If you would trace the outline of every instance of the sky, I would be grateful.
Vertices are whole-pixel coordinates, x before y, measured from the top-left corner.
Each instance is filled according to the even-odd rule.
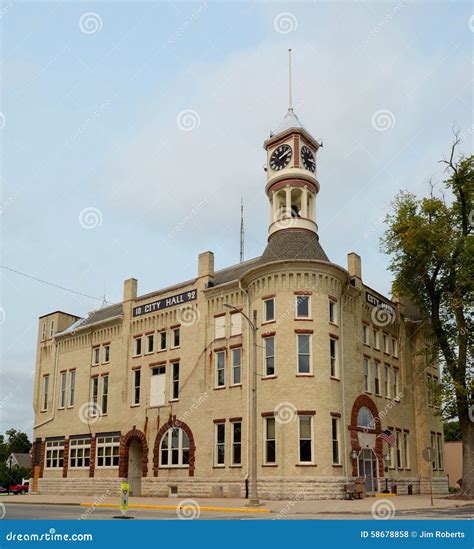
[[[472,46],[474,18],[471,2],[384,1],[198,2],[2,2],[0,11],[1,39],[0,64],[1,92],[0,115],[1,162],[0,375],[0,433],[12,427],[33,433],[32,396],[38,317],[56,309],[82,316],[101,305],[102,295],[111,303],[121,301],[124,279],[137,277],[140,295],[196,276],[198,253],[213,250],[217,269],[239,261],[240,199],[245,204],[245,258],[260,256],[266,243],[269,216],[265,182],[263,142],[288,109],[288,47],[293,49],[293,105],[302,123],[324,145],[318,152],[318,175],[321,189],[316,202],[320,241],[332,261],[345,267],[348,251],[361,254],[364,283],[390,296],[389,258],[379,251],[384,219],[396,194],[402,189],[421,195],[428,193],[430,180],[440,191],[445,174],[439,160],[448,155],[456,126],[464,137],[460,152],[472,152]],[[96,298],[84,297],[16,274],[4,266]]]

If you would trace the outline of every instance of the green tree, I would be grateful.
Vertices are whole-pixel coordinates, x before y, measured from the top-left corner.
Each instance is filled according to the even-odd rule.
[[[444,430],[444,439],[446,442],[459,441],[461,440],[460,426],[458,421],[448,421],[450,422],[445,422],[443,426]]]
[[[7,451],[8,453],[7,458],[12,452],[21,453],[29,453],[32,446],[31,442],[29,441],[28,437],[25,433],[16,430],[12,428],[5,432],[8,438],[7,443]]]
[[[443,372],[442,386],[439,392],[445,415],[458,418],[463,446],[463,463],[462,490],[467,495],[474,498],[474,450],[473,349],[474,239],[473,235],[474,215],[472,200],[474,185],[474,156],[465,157],[457,155],[456,148],[461,140],[456,133],[449,160],[442,160],[446,165],[447,179],[444,183],[446,188],[446,196],[435,197],[432,188],[430,196],[419,199],[410,193],[402,192],[396,198],[386,221],[388,226],[382,244],[383,250],[391,256],[390,269],[394,274],[393,293],[407,298],[416,306],[432,332],[433,354],[440,361]]]

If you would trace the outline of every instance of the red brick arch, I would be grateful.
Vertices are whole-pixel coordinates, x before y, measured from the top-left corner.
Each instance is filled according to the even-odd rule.
[[[364,432],[373,433],[377,435],[374,451],[378,462],[379,477],[384,477],[384,471],[383,442],[378,436],[382,432],[379,413],[376,405],[372,399],[366,395],[359,395],[354,402],[351,413],[351,423],[348,428],[351,436],[351,449],[356,451],[358,454],[361,450],[361,446],[359,442],[359,432]],[[359,411],[364,406],[369,409],[373,416],[375,424],[373,429],[360,427],[357,424],[357,419]],[[358,473],[357,468],[357,459],[352,459],[352,473],[353,477],[356,477]]]
[[[175,427],[182,429],[188,435],[190,448],[189,449],[189,476],[194,476],[195,464],[195,452],[196,448],[193,433],[187,424],[177,419],[175,415],[170,415],[169,420],[161,426],[156,436],[154,446],[154,453],[153,466],[154,476],[157,477],[159,468],[160,446],[162,438],[169,429]]]
[[[119,475],[119,477],[124,478],[128,477],[128,468],[129,446],[134,439],[139,441],[142,445],[143,455],[143,462],[142,477],[146,477],[148,472],[148,445],[145,434],[141,431],[136,429],[135,425],[131,430],[121,437],[120,446]]]

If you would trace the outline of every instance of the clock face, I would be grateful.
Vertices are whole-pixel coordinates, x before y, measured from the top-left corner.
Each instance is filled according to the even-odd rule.
[[[277,147],[272,154],[270,160],[270,166],[272,170],[277,171],[282,169],[287,166],[291,159],[292,155],[292,149],[289,144],[284,144]]]
[[[316,166],[315,157],[313,153],[310,149],[310,148],[305,145],[304,145],[301,150],[301,157],[304,168],[314,173],[316,169]]]

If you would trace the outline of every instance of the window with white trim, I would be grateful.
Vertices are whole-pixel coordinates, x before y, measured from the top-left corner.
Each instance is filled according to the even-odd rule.
[[[264,338],[264,376],[271,376],[275,375],[275,336],[271,336]]]
[[[150,354],[154,352],[154,334],[148,334],[146,337],[146,352]]]
[[[64,438],[59,440],[46,440],[45,455],[45,467],[49,469],[59,469],[63,468],[64,460]]]
[[[230,318],[231,332],[231,336],[236,336],[242,334],[242,316],[240,312],[239,313],[235,312],[236,313],[231,313]]]
[[[46,326],[46,322],[43,322],[42,325],[41,337],[41,341],[45,341],[46,339],[46,334],[47,330]]]
[[[109,363],[110,361],[110,347],[109,345],[105,345],[103,348],[103,355],[104,359],[103,362],[105,363]]]
[[[50,338],[52,338],[54,336],[55,332],[55,322],[53,318],[50,322]]]
[[[313,416],[298,415],[299,421],[299,463],[313,463],[313,443],[312,430]]]
[[[221,466],[225,465],[225,423],[215,423],[215,466]]]
[[[91,378],[91,398],[92,406],[90,414],[93,417],[99,415],[99,404],[98,400],[99,396],[99,380],[98,376],[94,376],[96,377]]]
[[[340,418],[336,417],[331,417],[332,427],[332,462],[335,466],[340,464]]]
[[[390,398],[390,368],[388,364],[384,364],[384,370],[383,368],[384,376],[384,395],[386,398]]]
[[[295,299],[296,318],[300,319],[303,318],[310,318],[310,295],[297,295]]]
[[[404,460],[405,468],[409,469],[410,468],[409,449],[409,439],[408,434],[405,430],[403,433],[403,442],[404,456]]]
[[[338,343],[337,339],[330,337],[329,341],[330,345],[329,347],[330,353],[330,376],[334,378],[339,378],[338,351]]]
[[[381,391],[380,382],[380,363],[376,362],[374,362],[374,391],[376,395],[380,396],[381,394],[380,389]]]
[[[141,369],[137,368],[132,371],[132,405],[140,405],[141,381]]]
[[[397,400],[399,400],[399,369],[394,367],[392,370],[393,384],[393,397]]]
[[[438,470],[442,470],[443,468],[443,446],[442,434],[438,433],[437,432],[436,438],[436,442],[437,442],[436,446],[437,458],[437,464]]]
[[[138,356],[142,354],[142,338],[141,336],[139,337],[135,337],[134,339],[133,352],[134,356]]]
[[[264,454],[264,460],[265,464],[276,464],[276,422],[274,417],[265,417],[264,420],[264,435],[265,439]]]
[[[182,428],[173,427],[166,432],[162,438],[160,445],[160,466],[165,467],[189,467],[190,451],[190,445],[189,438],[186,432]]]
[[[162,351],[166,350],[167,348],[167,334],[165,330],[161,331],[158,335],[159,337],[159,350]]]
[[[66,403],[66,399],[67,377],[67,372],[65,371],[60,373],[60,389],[59,408],[65,408]]]
[[[104,436],[98,436],[96,445],[97,457],[97,462],[96,464],[98,468],[107,468],[118,467],[119,463],[120,435],[106,435]]]
[[[396,338],[392,338],[392,353],[393,357],[398,358],[398,341]]]
[[[365,345],[369,345],[369,327],[365,324],[362,325],[362,330],[363,342]]]
[[[268,298],[263,301],[264,318],[264,322],[270,322],[275,320],[275,299],[273,298]]]
[[[171,400],[179,400],[180,375],[180,362],[175,362],[171,364],[172,377],[171,382]]]
[[[242,383],[241,376],[242,348],[238,347],[239,348],[233,348],[231,352],[232,354],[232,385],[238,385]]]
[[[219,351],[215,353],[215,387],[221,387],[225,386],[225,351]]]
[[[46,411],[48,406],[49,381],[49,374],[45,374],[47,375],[43,375],[42,382],[42,395],[41,402],[42,404],[41,409],[42,411]]]
[[[329,322],[333,324],[337,324],[337,306],[336,302],[333,299],[329,299]]]
[[[297,374],[307,374],[311,373],[311,350],[310,348],[311,344],[310,335],[308,334],[297,334]]]
[[[214,317],[215,329],[215,339],[218,339],[225,338],[225,337],[226,315],[219,315],[221,316]]]
[[[389,352],[389,339],[387,334],[383,334],[383,350],[387,355]]]
[[[364,388],[365,392],[370,392],[370,369],[369,358],[365,357],[363,359],[363,364],[364,384]]]
[[[173,344],[172,347],[175,348],[179,347],[180,345],[180,328],[178,327],[172,329],[172,340]]]
[[[108,409],[108,393],[109,381],[109,377],[108,375],[104,375],[103,377],[102,375],[102,389],[101,410],[101,415],[107,415]]]
[[[98,365],[100,362],[100,347],[96,347],[92,349],[93,359],[93,365]]]
[[[374,337],[374,347],[376,350],[380,350],[380,336],[379,331],[374,329],[373,333]]]
[[[242,451],[242,425],[240,421],[231,421],[231,431],[232,441],[231,439],[232,446],[231,465],[241,465]]]
[[[401,442],[400,431],[396,430],[396,463],[397,469],[403,468],[402,467],[402,455]]]
[[[72,370],[70,371],[69,390],[69,407],[73,407],[75,402],[75,395],[76,375],[76,370]]]
[[[90,452],[91,440],[88,436],[84,438],[71,438],[69,444],[69,468],[75,469],[86,468],[90,467]]]
[[[370,429],[375,429],[375,423],[373,415],[371,411],[366,406],[362,406],[358,411],[357,420],[357,427],[364,427]]]

